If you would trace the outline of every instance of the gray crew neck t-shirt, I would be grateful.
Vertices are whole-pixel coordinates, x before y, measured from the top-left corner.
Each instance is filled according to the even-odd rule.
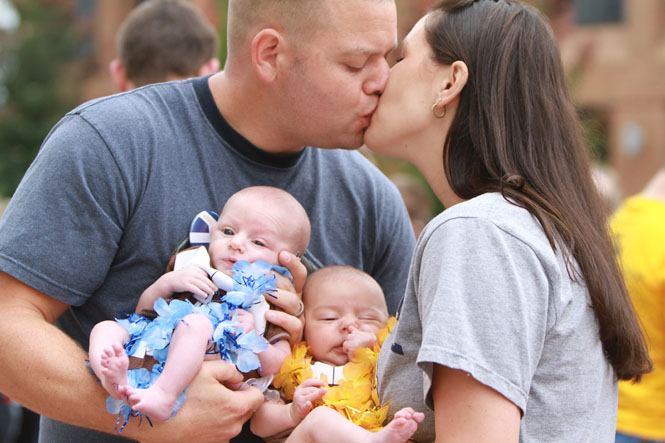
[[[381,401],[392,399],[390,413],[407,406],[426,413],[426,420],[419,427],[414,439],[419,442],[429,442],[435,439],[434,420],[430,392],[434,363],[468,372],[477,380],[499,392],[522,410],[520,442],[555,442],[559,443],[612,442],[614,438],[617,403],[617,388],[614,371],[604,355],[597,324],[586,287],[570,280],[561,255],[553,252],[539,223],[527,211],[509,203],[500,194],[485,194],[448,209],[431,221],[418,240],[396,329],[385,341],[380,354],[377,372]]]
[[[71,305],[57,324],[87,350],[89,330],[98,322],[133,312],[141,292],[163,274],[172,251],[186,235],[194,215],[204,210],[218,211],[230,195],[247,186],[268,185],[285,189],[301,203],[311,219],[312,233],[308,249],[323,265],[347,264],[368,272],[382,285],[390,309],[395,310],[404,290],[410,258],[415,241],[408,214],[396,187],[359,152],[306,147],[296,154],[276,155],[260,150],[229,126],[215,105],[205,77],[186,81],[157,84],[89,102],[68,113],[50,132],[0,221],[0,269],[47,295]],[[42,417],[40,439],[45,442],[112,442],[122,438],[72,426]],[[107,418],[112,424],[117,417],[109,414]]]

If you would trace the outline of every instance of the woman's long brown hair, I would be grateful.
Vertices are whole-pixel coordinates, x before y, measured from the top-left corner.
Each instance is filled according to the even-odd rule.
[[[568,95],[559,53],[549,26],[536,10],[521,4],[505,0],[444,0],[436,4],[426,26],[426,38],[438,63],[449,65],[458,60],[465,62],[469,71],[468,81],[461,93],[458,109],[445,142],[443,162],[449,183],[459,197],[469,199],[487,192],[500,192],[510,201],[526,209],[539,220],[553,249],[560,248],[565,258],[569,275],[576,281],[582,279],[588,289],[605,353],[619,380],[637,380],[652,368],[643,336],[617,263],[606,222],[606,212],[591,177],[588,155],[584,145],[579,121]]]

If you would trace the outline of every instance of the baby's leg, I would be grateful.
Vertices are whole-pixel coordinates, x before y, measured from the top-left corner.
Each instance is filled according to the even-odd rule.
[[[374,433],[354,424],[337,412],[327,407],[317,407],[297,426],[287,440],[287,443],[322,443],[332,441],[340,443],[354,443],[358,442],[381,443],[405,443],[415,432],[418,425],[425,416],[421,413],[417,413],[409,408],[402,409],[395,414],[395,418],[381,431]]]
[[[164,369],[154,385],[147,389],[140,389],[128,388],[127,391],[129,403],[135,411],[139,411],[149,416],[151,420],[161,422],[168,420],[172,414],[172,410],[177,399],[198,372],[201,367],[209,341],[213,333],[212,323],[204,316],[199,314],[191,314],[184,317],[173,333]]]
[[[90,364],[105,390],[115,399],[121,399],[126,392],[127,378],[127,372],[129,360],[123,349],[123,345],[130,337],[127,331],[121,325],[114,321],[103,321],[94,326],[90,336],[89,355]]]

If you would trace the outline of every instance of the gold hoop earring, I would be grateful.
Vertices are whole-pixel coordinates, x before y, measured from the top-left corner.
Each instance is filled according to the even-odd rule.
[[[437,106],[440,103],[436,102],[435,102],[432,107],[432,112],[435,117],[435,118],[440,119],[444,117],[446,113],[446,108],[444,104],[443,108],[443,113],[439,114],[438,114],[436,110]]]

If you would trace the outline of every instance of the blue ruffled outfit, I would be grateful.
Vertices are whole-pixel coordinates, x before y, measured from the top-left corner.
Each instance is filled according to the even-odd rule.
[[[233,289],[221,297],[219,301],[214,301],[204,304],[193,304],[189,301],[173,299],[168,303],[160,297],[153,306],[157,316],[152,320],[134,313],[116,321],[128,331],[131,339],[123,345],[128,356],[142,358],[146,355],[151,355],[157,362],[149,372],[147,368],[128,369],[128,385],[135,388],[146,389],[153,385],[163,370],[173,332],[179,323],[189,314],[202,314],[212,322],[214,332],[212,337],[213,347],[210,353],[219,353],[222,359],[232,362],[242,372],[248,372],[260,368],[260,363],[257,354],[268,349],[268,341],[254,330],[245,333],[236,320],[237,309],[248,309],[261,301],[264,293],[269,294],[275,290],[277,285],[277,277],[267,272],[274,270],[284,275],[291,276],[285,268],[270,265],[262,260],[251,264],[245,261],[238,261],[233,268]],[[116,430],[120,433],[131,417],[148,417],[141,413],[133,410],[125,403],[110,396],[107,400],[107,412],[119,415]],[[186,399],[186,388],[176,402],[171,415],[172,418]]]

